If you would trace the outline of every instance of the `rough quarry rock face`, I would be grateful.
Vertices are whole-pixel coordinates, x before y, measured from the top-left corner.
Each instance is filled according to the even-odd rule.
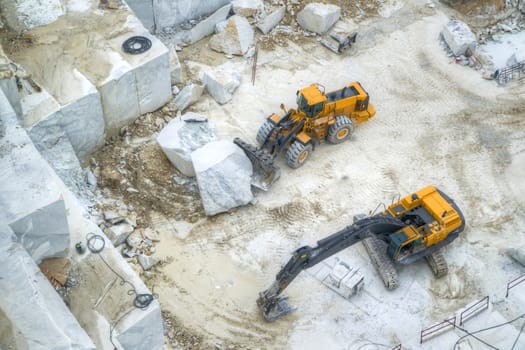
[[[477,43],[475,35],[471,31],[467,24],[461,21],[455,20],[450,20],[444,27],[442,31],[443,37],[445,41],[450,48],[456,56],[465,55],[468,49],[472,54],[475,51]]]
[[[182,83],[183,79],[182,71],[182,67],[175,49],[172,44],[168,49],[169,49],[169,59],[170,73],[171,83],[172,85]]]
[[[222,7],[230,3],[232,0],[215,0],[199,1],[177,0],[153,0],[155,20],[157,30],[161,30],[162,28],[171,27],[202,16],[207,16],[213,13]]]
[[[207,117],[193,112],[189,112],[180,117],[174,119],[165,127],[162,130],[157,137],[157,142],[172,164],[182,173],[187,176],[195,176],[194,168],[191,157],[192,152],[203,146],[209,142],[216,140],[215,130],[213,124],[209,122]]]
[[[244,55],[253,44],[254,38],[254,31],[246,18],[236,15],[234,15],[225,22],[219,23],[216,28],[217,32],[211,39],[209,43],[211,48],[216,51],[231,55]]]
[[[341,12],[340,8],[338,6],[334,5],[318,3],[310,3],[301,11],[297,15],[297,23],[304,29],[319,34],[324,34],[339,20]]]
[[[5,338],[6,334],[2,334],[3,346],[7,342],[19,349],[69,349],[74,350],[95,349],[95,346],[61,299],[49,282],[23,247],[15,241],[15,237],[5,225],[0,224],[0,265],[7,267],[0,270],[0,315],[2,314],[10,321],[12,330],[16,330]]]
[[[58,0],[43,0],[39,1],[29,0],[0,0],[0,7],[7,25],[8,26],[17,31],[21,31],[48,24],[53,22],[63,15],[64,11],[60,1]]]
[[[268,15],[257,23],[257,28],[264,34],[268,34],[273,28],[279,24],[284,17],[286,13],[286,8],[287,7],[283,6],[282,7]]]
[[[518,247],[514,248],[511,248],[507,249],[507,253],[510,257],[514,259],[522,265],[525,266],[525,245],[523,246]]]
[[[237,15],[245,17],[254,16],[259,12],[260,12],[264,9],[264,5],[262,0],[232,0],[232,6],[233,12]]]
[[[177,95],[174,101],[174,103],[178,109],[182,111],[199,100],[204,90],[204,85],[193,84],[189,84],[182,89]]]
[[[238,67],[228,62],[219,66],[212,70],[208,71],[203,74],[203,81],[209,94],[220,104],[224,104],[231,100],[235,91],[239,86],[241,82],[241,75]]]
[[[48,257],[64,256],[69,247],[70,238],[66,212],[59,179],[34,146],[26,133],[18,124],[16,116],[2,92],[0,92],[0,119],[4,137],[0,139],[0,169],[2,169],[2,178],[0,182],[0,220],[8,224],[17,236],[22,245],[27,249],[37,263]]]
[[[231,8],[231,4],[227,4],[229,5],[224,6],[219,9],[209,17],[203,20],[189,30],[180,31],[175,35],[174,42],[179,43],[192,44],[202,39],[207,36],[211,35],[215,30],[217,24],[226,20]]]
[[[232,208],[250,203],[253,199],[253,195],[251,191],[251,186],[252,164],[242,150],[231,142],[223,140],[209,143],[193,152],[191,156],[193,161],[200,194],[204,208],[206,214],[210,216],[227,211]]]

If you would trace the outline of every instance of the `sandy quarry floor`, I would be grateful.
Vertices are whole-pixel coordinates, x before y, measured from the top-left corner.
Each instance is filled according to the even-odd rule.
[[[376,117],[358,128],[350,142],[338,146],[326,145],[318,148],[305,166],[298,170],[290,170],[281,159],[282,179],[267,193],[258,192],[256,204],[210,218],[204,216],[194,184],[181,181],[154,141],[154,135],[173,115],[169,106],[152,115],[145,116],[129,129],[128,142],[116,141],[97,155],[101,170],[101,184],[134,205],[139,215],[138,224],[156,229],[162,235],[155,254],[164,261],[155,276],[145,281],[156,291],[163,307],[183,329],[178,331],[190,341],[182,348],[207,348],[215,345],[268,349],[376,349],[369,342],[418,348],[419,332],[424,326],[440,320],[471,301],[500,290],[508,280],[522,272],[522,268],[505,256],[505,248],[525,244],[525,181],[525,86],[514,85],[503,88],[483,79],[478,71],[452,63],[439,45],[438,35],[446,19],[437,9],[390,0],[383,16],[363,21],[357,49],[339,57],[312,41],[259,51],[256,84],[252,87],[250,61],[243,63],[243,82],[230,103],[220,106],[208,96],[190,109],[205,114],[216,123],[221,138],[228,139],[239,136],[253,143],[258,128],[268,114],[277,110],[280,103],[293,107],[296,89],[317,81],[331,91],[357,79],[367,89],[377,110]],[[304,244],[314,245],[317,240],[350,224],[354,214],[372,211],[381,203],[389,203],[396,194],[404,195],[432,183],[457,201],[466,216],[467,227],[462,236],[445,250],[451,273],[437,281],[423,262],[400,269],[401,285],[396,291],[386,292],[360,243],[340,253],[341,258],[365,274],[365,289],[349,302],[330,291],[307,273],[300,275],[287,290],[291,303],[298,307],[297,313],[271,324],[264,322],[255,304],[258,293],[268,287],[293,250]],[[211,64],[223,59],[208,51],[204,42],[181,52],[181,58]],[[441,344],[437,339],[424,346],[435,349],[451,349],[453,344]],[[116,163],[124,169],[124,180],[110,170]],[[140,193],[125,192],[129,186],[140,189]]]

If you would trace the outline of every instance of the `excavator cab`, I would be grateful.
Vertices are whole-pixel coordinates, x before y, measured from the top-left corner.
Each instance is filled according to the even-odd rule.
[[[422,237],[418,231],[412,226],[407,226],[397,232],[390,235],[389,238],[389,244],[387,249],[387,253],[390,258],[395,262],[399,260],[402,257],[413,253],[419,249],[424,248],[422,241]]]

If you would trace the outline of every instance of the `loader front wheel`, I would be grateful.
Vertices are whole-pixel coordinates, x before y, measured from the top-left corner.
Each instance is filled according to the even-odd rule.
[[[259,145],[263,145],[266,140],[272,131],[274,127],[274,125],[271,121],[267,120],[265,120],[265,121],[260,127],[256,136],[256,139],[259,144]]]
[[[296,169],[303,165],[310,156],[313,150],[312,144],[310,143],[305,145],[298,141],[294,141],[290,146],[287,152],[286,159],[287,157],[287,164],[292,168]]]
[[[341,143],[348,139],[349,139],[355,128],[354,124],[351,119],[346,116],[338,116],[335,118],[335,122],[329,129],[327,138],[328,142],[335,144]]]

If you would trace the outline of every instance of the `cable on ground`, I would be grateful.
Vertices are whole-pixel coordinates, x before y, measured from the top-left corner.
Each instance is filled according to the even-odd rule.
[[[119,285],[129,284],[130,288],[127,292],[128,295],[134,295],[133,304],[134,308],[145,310],[151,303],[155,299],[155,295],[152,293],[138,293],[133,283],[126,279],[112,268],[103,257],[100,253],[105,249],[105,242],[104,237],[98,234],[88,233],[86,236],[87,243],[86,244],[87,248],[93,253],[97,255],[102,261],[120,280]],[[113,341],[113,332],[119,322],[133,310],[132,308],[118,318],[110,327],[110,341],[116,350],[117,348]]]

